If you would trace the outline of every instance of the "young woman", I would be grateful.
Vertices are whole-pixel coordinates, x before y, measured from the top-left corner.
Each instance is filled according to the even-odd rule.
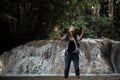
[[[65,65],[64,74],[64,78],[67,79],[69,75],[69,71],[71,62],[72,60],[74,65],[76,77],[79,79],[80,72],[79,71],[79,51],[78,44],[81,40],[86,29],[84,26],[82,29],[82,31],[80,35],[75,34],[75,28],[72,26],[70,26],[66,34],[62,37],[60,36],[59,32],[58,27],[55,27],[54,31],[55,31],[57,35],[60,40],[65,40],[66,41],[65,52],[65,59],[64,57]]]

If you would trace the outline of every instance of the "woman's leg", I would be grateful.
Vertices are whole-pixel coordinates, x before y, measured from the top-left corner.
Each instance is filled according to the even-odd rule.
[[[65,67],[64,74],[64,78],[68,78],[69,74],[69,71],[71,62],[71,58],[69,54],[65,54],[65,60],[64,58],[65,62]]]
[[[75,73],[78,78],[79,78],[80,74],[79,69],[79,57],[78,53],[75,53],[73,57],[73,62],[75,70]]]

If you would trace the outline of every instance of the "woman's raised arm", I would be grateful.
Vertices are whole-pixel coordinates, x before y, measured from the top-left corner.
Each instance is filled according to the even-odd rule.
[[[57,35],[59,40],[62,40],[60,33],[59,35],[59,30],[57,26],[55,26],[54,30],[56,34]]]
[[[80,34],[79,41],[80,42],[86,30],[86,27],[82,27],[82,33]]]

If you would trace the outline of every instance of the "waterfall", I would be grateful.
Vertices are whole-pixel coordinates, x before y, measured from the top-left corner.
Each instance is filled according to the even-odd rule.
[[[112,46],[111,55],[111,61],[114,69],[114,73],[120,73],[120,53],[119,49],[120,51],[120,46],[119,42],[116,42],[112,41],[114,42]]]
[[[107,64],[102,57],[101,45],[97,42],[99,40],[95,40],[88,39],[84,40],[83,41],[84,46],[87,46],[83,48],[85,49],[83,50],[82,51],[83,44],[80,48],[80,64],[81,66],[80,67],[82,71],[86,74],[87,73],[88,74],[92,74],[90,73],[94,74],[93,73],[97,74],[98,72],[98,74],[105,73],[110,73],[111,72],[110,69],[110,65]],[[85,55],[89,56],[89,57],[88,59]],[[87,52],[84,51],[88,50],[87,51]],[[100,42],[102,42],[101,40]]]
[[[17,47],[7,52],[4,52],[3,55],[0,56],[0,73],[4,75],[5,74],[17,74],[15,75],[24,74],[63,74],[64,72],[64,64],[65,42],[58,41],[44,40],[40,40],[38,41],[33,41]],[[120,73],[120,51],[119,52],[120,46],[120,42],[113,41],[109,40],[99,39],[91,39],[87,38],[89,39],[84,39],[81,41],[79,51],[80,51],[79,55],[80,69],[80,73],[87,74],[103,74],[116,73]],[[74,69],[73,64],[71,64],[70,73],[71,74],[75,73],[74,72]],[[112,44],[111,46],[108,44],[110,43]],[[114,68],[114,73],[112,69],[112,68]],[[111,55],[110,57],[108,56]],[[111,48],[109,48],[110,46]],[[110,64],[111,63],[113,64]]]

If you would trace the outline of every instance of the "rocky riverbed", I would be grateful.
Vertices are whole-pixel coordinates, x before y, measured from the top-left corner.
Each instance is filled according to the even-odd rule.
[[[23,76],[25,77],[0,77],[0,80],[63,80],[65,79],[61,76],[52,76],[54,77],[46,76],[42,76],[30,77],[26,76],[28,77]],[[82,76],[81,75],[80,80],[120,80],[120,76]],[[67,79],[70,80],[78,80],[74,77],[71,77],[71,76]]]

